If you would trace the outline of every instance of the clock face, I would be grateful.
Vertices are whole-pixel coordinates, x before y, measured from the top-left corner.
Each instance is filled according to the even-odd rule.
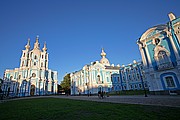
[[[34,73],[32,73],[32,77],[36,77],[36,74]]]

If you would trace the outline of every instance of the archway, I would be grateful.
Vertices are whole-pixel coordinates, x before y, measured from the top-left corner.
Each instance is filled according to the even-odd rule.
[[[99,85],[101,86],[98,86],[98,92],[102,92],[103,90],[103,86]]]
[[[35,85],[31,85],[30,95],[33,96],[35,92]]]

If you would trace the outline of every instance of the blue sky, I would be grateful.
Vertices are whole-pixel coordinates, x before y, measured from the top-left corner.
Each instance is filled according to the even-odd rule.
[[[140,60],[141,58],[136,41],[147,29],[159,24],[164,24],[168,22],[168,13],[173,12],[178,18],[180,15],[180,1],[176,0],[99,0],[29,0],[0,0],[0,41],[1,45],[0,50],[0,78],[2,78],[5,69],[12,69],[19,67],[21,55],[29,37],[31,40],[31,49],[33,46],[37,35],[39,35],[39,41],[42,49],[44,41],[46,41],[49,55],[49,68],[58,71],[58,78],[60,82],[66,73],[69,73],[81,69],[86,64],[101,59],[100,52],[101,54],[101,48],[103,47],[111,64],[128,64],[134,60]]]

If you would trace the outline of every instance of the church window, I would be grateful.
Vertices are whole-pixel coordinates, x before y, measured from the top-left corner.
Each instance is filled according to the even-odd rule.
[[[137,70],[138,70],[137,66],[136,69]]]
[[[173,78],[170,76],[166,77],[165,77],[167,85],[167,87],[175,87],[175,84]]]
[[[134,88],[137,89],[137,85],[135,83]]]
[[[36,66],[36,62],[34,62],[34,66]]]
[[[159,37],[158,39],[157,37],[155,40],[155,45],[158,45],[160,41]]]
[[[22,63],[22,66],[24,66],[24,60]]]
[[[42,54],[42,60],[44,56]]]
[[[29,62],[29,60],[27,60],[27,65],[25,66],[28,66]]]
[[[51,88],[51,92],[55,91],[54,90],[54,86],[52,84]]]
[[[142,88],[142,84],[139,84],[139,88]]]
[[[34,59],[37,59],[37,56],[35,55]]]
[[[34,73],[32,73],[32,77],[36,77],[36,74]]]
[[[24,52],[23,57],[25,57],[25,53]]]
[[[133,73],[133,79],[135,79],[135,75]]]
[[[159,51],[158,55],[158,59],[160,64],[167,63],[169,60],[167,55],[165,51]]]
[[[131,75],[129,75],[129,80],[131,80]]]
[[[132,87],[134,86],[130,85],[130,89],[134,88]]]
[[[21,77],[21,75],[19,75],[18,79],[22,78]]]
[[[120,78],[118,76],[117,79],[118,77],[118,82],[120,82]]]
[[[43,67],[43,63],[41,63],[41,67]]]
[[[143,69],[143,66],[140,66],[141,70]]]
[[[109,82],[109,77],[107,77],[107,82]]]
[[[125,77],[123,75],[123,81],[125,81]]]
[[[100,81],[100,75],[97,76],[98,81]]]
[[[140,77],[138,73],[137,76],[138,80]]]

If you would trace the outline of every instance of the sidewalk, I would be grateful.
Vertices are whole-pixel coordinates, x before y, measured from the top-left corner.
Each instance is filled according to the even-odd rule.
[[[13,100],[29,99],[38,98],[61,98],[66,99],[83,100],[94,101],[101,102],[105,102],[118,103],[135,104],[148,105],[163,106],[176,107],[180,107],[180,96],[163,96],[153,95],[146,97],[142,96],[144,95],[139,95],[123,96],[114,96],[106,97],[103,99],[99,99],[98,96],[66,96],[59,95],[57,96],[42,96],[26,97],[18,98],[3,100],[5,101],[0,100],[0,103]]]
[[[162,106],[176,107],[180,107],[180,96],[161,96],[153,95],[146,97],[145,97],[142,95],[134,95],[130,96],[113,96],[107,97],[103,99],[100,99],[96,96],[89,96],[91,97],[85,96],[52,96],[55,98],[64,98],[68,99],[83,100],[93,101],[102,102],[120,103],[135,104],[149,105]]]

